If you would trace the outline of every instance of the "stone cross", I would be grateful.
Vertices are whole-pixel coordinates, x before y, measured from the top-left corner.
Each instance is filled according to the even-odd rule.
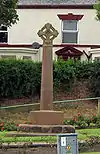
[[[43,41],[43,49],[42,66],[42,72],[41,87],[41,91],[40,106],[40,110],[52,110],[53,108],[53,62],[52,55],[53,41],[58,35],[58,31],[56,30],[55,29],[50,23],[46,23],[48,24],[45,24],[43,28],[38,32],[39,38],[40,36]]]
[[[31,111],[29,115],[29,119],[32,124],[39,125],[43,125],[43,129],[44,127],[44,125],[63,125],[64,115],[62,111],[54,111],[53,108],[53,61],[52,54],[53,44],[53,40],[57,37],[58,33],[58,32],[51,24],[47,23],[38,33],[39,37],[41,37],[43,41],[43,50],[42,67],[42,72],[41,87],[41,91],[40,106],[40,110],[36,111]]]

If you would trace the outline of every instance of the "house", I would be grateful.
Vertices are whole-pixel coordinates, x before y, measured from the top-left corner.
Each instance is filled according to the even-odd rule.
[[[93,4],[95,4],[97,0],[19,0],[17,10],[19,17],[19,21],[14,25],[10,28],[8,28],[4,26],[0,27],[0,56],[4,58],[9,57],[19,58],[26,59],[32,59],[37,61],[41,61],[42,59],[42,42],[41,38],[38,37],[37,32],[47,23],[51,23],[55,29],[57,29],[59,33],[58,37],[54,40],[53,51],[53,59],[57,59],[58,57],[62,56],[64,60],[66,60],[70,58],[77,58],[83,60],[92,58],[93,60],[95,59],[99,59],[100,57],[100,22],[95,19],[96,15],[96,10],[93,9]],[[40,44],[41,48],[38,48],[38,44]]]

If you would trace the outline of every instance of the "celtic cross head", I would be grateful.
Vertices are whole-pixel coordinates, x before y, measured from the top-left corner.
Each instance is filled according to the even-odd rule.
[[[47,25],[46,23],[42,29],[38,31],[38,36],[42,38],[40,39],[42,39],[44,44],[52,44],[53,40],[58,36],[58,31],[49,23],[47,23]]]

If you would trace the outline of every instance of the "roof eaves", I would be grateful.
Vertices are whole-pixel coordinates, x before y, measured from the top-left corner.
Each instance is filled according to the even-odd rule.
[[[63,4],[57,5],[50,5],[44,4],[46,5],[41,4],[43,5],[39,4],[41,5],[37,4],[33,4],[35,5],[17,5],[17,8],[20,9],[93,9],[93,4],[83,4],[71,5],[73,4],[67,5],[61,5]]]

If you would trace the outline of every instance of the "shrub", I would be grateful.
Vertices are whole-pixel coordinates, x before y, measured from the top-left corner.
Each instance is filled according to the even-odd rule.
[[[96,115],[94,115],[90,117],[86,117],[82,116],[79,112],[78,115],[73,118],[74,119],[69,120],[65,120],[64,123],[64,124],[71,125],[72,125],[79,128],[95,127],[100,128],[100,116]]]
[[[40,93],[41,73],[41,62],[34,62],[30,60],[23,60],[5,59],[0,59],[0,98],[16,98],[26,96],[35,96],[35,95]],[[72,85],[75,81],[78,81],[87,80],[89,84],[88,85],[91,91],[92,93],[93,91],[93,96],[100,96],[100,62],[95,61],[93,62],[89,62],[85,61],[85,62],[76,61],[76,62],[72,60],[64,61],[61,59],[57,61],[55,61],[53,66],[54,86],[54,90],[56,91],[60,89],[62,87],[63,90],[67,90],[71,89]]]
[[[4,121],[0,121],[0,131],[16,131],[18,127],[18,125],[17,125],[13,122]]]
[[[1,58],[0,63],[0,94],[1,98],[4,97],[18,97],[34,95],[34,93],[36,93],[37,92],[40,85],[41,68],[41,64],[39,63],[34,63],[33,61],[25,60],[19,60],[9,59],[3,60]]]

